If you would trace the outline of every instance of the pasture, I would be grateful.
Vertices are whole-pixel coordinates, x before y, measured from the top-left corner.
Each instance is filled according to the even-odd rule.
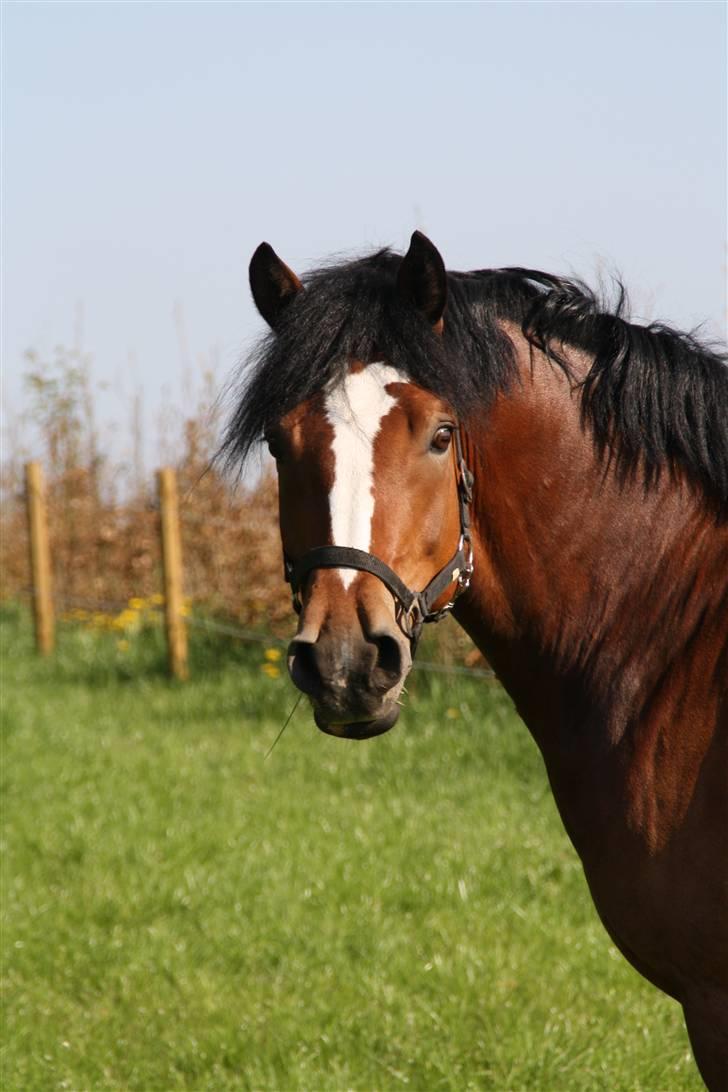
[[[497,683],[415,673],[400,724],[389,734],[362,744],[336,740],[317,732],[303,702],[268,760],[264,757],[296,698],[292,687],[264,647],[196,637],[191,650],[193,682],[180,686],[165,678],[160,634],[150,629],[128,641],[62,626],[57,656],[44,662],[33,655],[29,619],[22,608],[3,607],[3,1088],[9,1090],[399,1089],[700,1090],[678,1006],[639,978],[610,944],[591,905],[578,861],[560,825],[536,748]]]

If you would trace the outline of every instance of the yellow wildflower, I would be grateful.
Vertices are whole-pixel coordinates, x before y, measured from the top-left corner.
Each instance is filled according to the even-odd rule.
[[[455,719],[459,718],[460,714],[458,709],[453,707],[449,707],[446,711],[446,717],[449,719]]]
[[[260,666],[262,670],[269,678],[276,678],[280,676],[280,668],[275,665],[267,662]]]
[[[272,647],[266,649],[264,653],[265,659],[271,663],[276,663],[281,659],[282,653],[279,648]]]
[[[121,639],[117,641],[117,649],[122,652],[128,651],[129,646],[129,641],[126,639]]]
[[[146,605],[145,600],[141,598],[137,597],[132,597],[128,602],[128,608],[134,611],[139,611],[143,610]]]
[[[118,614],[115,618],[111,620],[110,624],[114,629],[125,630],[134,627],[139,621],[137,613],[133,609],[126,608]]]

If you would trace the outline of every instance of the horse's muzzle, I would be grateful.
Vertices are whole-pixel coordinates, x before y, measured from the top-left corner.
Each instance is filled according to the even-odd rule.
[[[324,732],[344,738],[365,739],[388,731],[396,722],[399,711],[398,700],[405,677],[411,665],[411,659],[406,640],[390,630],[359,636],[329,632],[318,633],[315,641],[300,634],[289,645],[288,666],[291,678],[297,688],[310,697],[317,726]]]

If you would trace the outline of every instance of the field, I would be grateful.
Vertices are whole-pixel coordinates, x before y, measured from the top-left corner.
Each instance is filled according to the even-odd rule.
[[[264,757],[295,700],[292,688],[264,646],[196,639],[192,649],[193,683],[178,686],[165,679],[159,634],[151,629],[128,641],[64,625],[56,657],[43,663],[32,654],[29,620],[22,608],[3,607],[3,1090],[273,1090],[414,1089],[699,1090],[679,1008],[636,976],[611,945],[591,906],[575,855],[561,828],[536,748],[496,683],[417,674],[399,725],[387,736],[357,745],[317,733],[303,702],[268,760]]]

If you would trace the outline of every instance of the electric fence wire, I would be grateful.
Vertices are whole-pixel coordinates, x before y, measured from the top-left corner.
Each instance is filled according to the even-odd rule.
[[[184,617],[185,624],[189,627],[216,633],[243,641],[284,647],[289,643],[288,639],[272,634],[244,628],[210,619],[189,614]],[[425,660],[415,660],[412,666],[414,670],[443,675],[487,679],[495,679],[495,672],[489,668],[475,668],[464,665],[439,663]],[[57,597],[57,603],[65,609],[101,612],[118,612],[129,607],[126,600],[96,600],[62,595]],[[151,612],[162,617],[162,609],[155,606]]]

